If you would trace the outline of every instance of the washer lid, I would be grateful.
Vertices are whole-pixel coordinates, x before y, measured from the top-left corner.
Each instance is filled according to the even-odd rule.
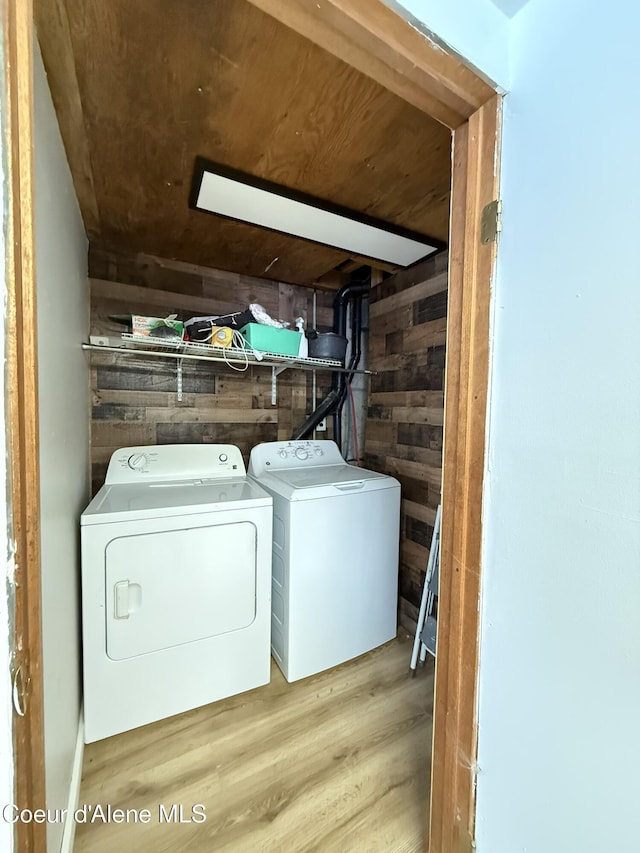
[[[349,493],[399,487],[398,481],[387,475],[343,463],[339,465],[293,468],[286,470],[276,470],[261,476],[260,481],[264,486],[291,500],[305,500],[314,498],[329,497]]]
[[[225,480],[217,479],[185,480],[132,484],[104,485],[90,503],[81,516],[81,525],[108,523],[116,521],[195,514],[225,509],[247,508],[272,505],[272,498],[256,482],[244,477],[235,477]]]

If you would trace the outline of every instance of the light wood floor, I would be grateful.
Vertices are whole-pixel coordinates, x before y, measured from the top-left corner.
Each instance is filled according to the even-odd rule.
[[[427,824],[433,697],[433,664],[429,661],[413,680],[408,677],[412,641],[406,636],[334,670],[288,685],[274,664],[269,685],[86,747],[79,803],[151,811],[151,823],[98,823],[77,825],[75,852],[106,853],[197,851],[224,853],[413,853],[424,850]],[[191,817],[191,805],[203,804],[207,810],[204,823],[159,823],[159,805],[183,804],[183,819]]]

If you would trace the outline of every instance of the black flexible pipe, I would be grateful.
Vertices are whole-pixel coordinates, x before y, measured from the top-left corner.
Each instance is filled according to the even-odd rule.
[[[292,435],[292,440],[298,440],[307,437],[321,421],[339,406],[346,392],[346,374],[341,372],[334,372],[332,378],[332,388],[320,404],[302,424],[295,429]],[[333,306],[334,313],[333,330],[336,334],[346,335],[346,326],[347,308],[350,301],[358,299],[361,307],[362,297],[368,294],[370,287],[370,275],[367,267],[367,281],[352,280],[338,291],[334,299]],[[336,420],[334,416],[334,439],[341,448],[341,431],[339,421],[336,434]],[[352,342],[352,349],[360,350],[359,335],[358,342]],[[355,369],[350,362],[349,370]],[[362,311],[358,310],[359,316]]]
[[[340,398],[333,415],[334,439],[342,451],[342,422],[341,413],[347,394],[347,381],[351,381],[353,374],[360,360],[361,352],[362,306],[362,298],[370,292],[371,272],[370,267],[361,267],[352,274],[351,282],[347,287],[352,286],[350,299],[353,301],[351,322],[351,355],[348,367],[349,373],[340,375]],[[346,328],[346,307],[345,305],[342,320],[342,329]],[[335,300],[334,303],[334,324],[338,319],[335,313]]]
[[[352,311],[351,346],[352,352],[348,368],[350,372],[354,369],[354,353],[359,359],[360,341],[354,337],[354,324],[360,323],[361,313],[362,297],[370,292],[370,268],[361,268],[353,274],[350,282],[339,291],[334,300],[334,332],[345,336],[347,321],[348,305],[352,303]],[[333,374],[332,390],[337,398],[333,408],[333,439],[342,452],[342,437],[341,408],[347,393],[347,374],[343,372]],[[363,269],[366,274],[362,278]]]
[[[363,301],[362,297],[358,297],[357,301],[353,303],[351,333],[351,350],[349,369],[352,371],[346,376],[345,391],[337,410],[338,416],[338,422],[341,429],[343,420],[342,413],[347,400],[353,403],[353,394],[349,393],[350,389],[350,384],[353,378],[353,370],[357,368],[360,361],[362,337],[362,317]],[[351,417],[347,419],[347,425],[353,435],[355,414],[352,410]],[[349,431],[344,439],[345,445],[343,456],[347,458],[347,452],[349,448]],[[355,448],[356,442],[356,436],[352,435]]]
[[[347,367],[349,373],[341,374],[342,388],[340,399],[333,413],[334,440],[342,450],[342,411],[347,395],[347,383],[351,381],[353,374],[360,360],[361,350],[362,308],[362,295],[358,294],[352,299],[351,326],[351,350],[349,363]]]
[[[334,436],[337,434],[340,440],[336,440],[340,447],[342,438],[341,434],[342,412],[347,396],[347,383],[351,382],[353,377],[353,373],[357,368],[359,364],[361,356],[362,312],[362,296],[360,295],[354,299],[352,306],[351,327],[351,350],[350,359],[348,367],[349,373],[344,376],[344,386],[341,398],[336,410],[333,415],[334,421]]]
[[[312,413],[292,434],[292,440],[299,440],[305,438],[312,433],[317,424],[329,415],[338,403],[339,399],[337,391],[332,388],[327,395]]]

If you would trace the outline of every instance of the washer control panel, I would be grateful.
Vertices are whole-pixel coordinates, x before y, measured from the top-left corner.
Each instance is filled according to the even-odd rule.
[[[251,475],[259,478],[262,473],[267,473],[271,471],[297,468],[344,464],[344,460],[335,442],[328,440],[315,441],[309,440],[292,441],[282,442],[271,442],[258,445],[251,451],[248,471]]]
[[[246,476],[246,470],[240,449],[232,445],[203,444],[201,445],[168,445],[142,446],[121,448],[113,453],[108,467],[105,484],[117,484],[144,482],[194,480],[211,480]]]

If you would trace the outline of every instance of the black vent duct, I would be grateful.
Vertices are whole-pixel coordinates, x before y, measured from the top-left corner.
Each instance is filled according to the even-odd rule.
[[[349,360],[348,371],[356,370],[361,355],[362,299],[368,296],[370,289],[370,268],[362,267],[352,273],[350,282],[335,295],[333,306],[334,317],[333,322],[333,332],[346,336],[348,305],[352,303],[351,328],[351,355]],[[332,378],[332,388],[315,410],[292,434],[293,441],[306,438],[324,418],[333,412],[334,426],[334,439],[341,450],[341,425],[340,414],[347,390],[347,374],[351,379],[351,373],[334,372]]]

